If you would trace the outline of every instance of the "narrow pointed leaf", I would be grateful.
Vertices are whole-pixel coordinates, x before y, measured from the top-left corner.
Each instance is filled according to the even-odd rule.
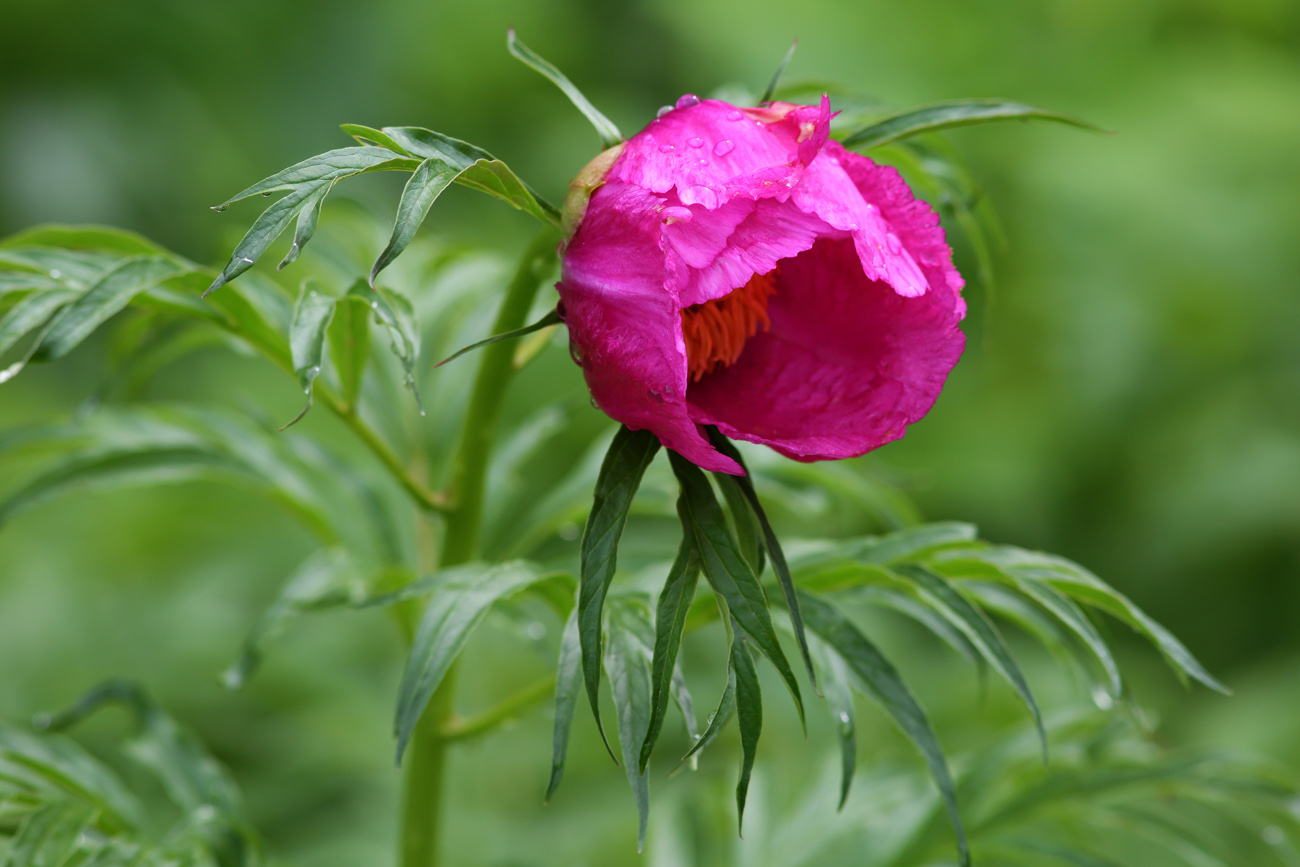
[[[57,735],[38,736],[5,723],[0,723],[0,762],[23,767],[34,788],[78,799],[92,806],[100,815],[100,824],[114,831],[137,828],[147,821],[148,815],[140,802],[115,773],[72,741]]]
[[[847,665],[837,653],[826,653],[827,663],[823,680],[825,693],[832,716],[841,750],[841,785],[838,809],[843,810],[851,789],[856,767],[856,734],[854,706]]]
[[[434,692],[476,628],[483,621],[494,602],[510,596],[549,575],[528,563],[517,561],[494,566],[480,565],[449,570],[448,580],[434,589],[420,622],[400,685],[394,727],[398,742],[396,754],[399,762],[415,726]]]
[[[404,156],[410,156],[409,152],[392,138],[381,130],[357,124],[343,124],[339,126],[343,132],[351,136],[363,145],[375,145],[389,149]]]
[[[511,54],[555,84],[583,114],[596,130],[604,148],[610,148],[624,139],[615,125],[597,109],[590,102],[555,66],[539,56],[520,41],[511,27],[508,33],[508,48]]]
[[[298,214],[293,242],[289,250],[276,268],[281,271],[299,258],[304,247],[314,235],[319,223],[320,212],[324,200],[332,188],[332,185],[320,185],[306,200]]]
[[[94,817],[93,809],[83,804],[55,802],[39,808],[28,816],[21,824],[7,851],[4,867],[50,867],[63,864],[78,846],[80,836]]]
[[[699,562],[689,532],[683,539],[659,597],[655,620],[655,633],[652,664],[652,684],[651,715],[645,739],[640,748],[638,767],[643,774],[664,721],[676,671],[677,658],[688,610],[694,597],[699,571]]]
[[[1068,629],[1076,635],[1090,652],[1106,676],[1111,698],[1118,698],[1122,692],[1122,681],[1118,666],[1104,640],[1093,623],[1072,599],[1047,584],[1024,581],[1019,584],[1021,590],[1048,610]]]
[[[724,473],[714,473],[714,479],[726,502],[728,514],[741,552],[757,576],[761,576],[766,565],[762,533],[758,521],[735,476]]]
[[[975,645],[986,660],[1011,683],[1032,715],[1040,739],[1045,763],[1048,749],[1046,731],[1038,704],[1023,674],[1002,637],[984,614],[946,578],[921,565],[905,563],[894,566],[894,571],[915,584],[924,598],[928,601]]]
[[[774,94],[778,86],[780,79],[797,49],[798,43],[797,38],[787,51],[778,67],[773,75],[762,96],[758,101],[759,105],[771,102]]]
[[[599,692],[601,665],[601,626],[604,601],[616,569],[618,547],[631,504],[645,471],[660,448],[659,440],[649,431],[632,431],[624,426],[616,434],[606,454],[595,488],[593,505],[583,533],[580,555],[580,583],[578,613],[583,674],[589,702],[607,748],[613,754],[601,724],[599,708]]]
[[[882,587],[870,586],[852,591],[853,597],[873,605],[889,608],[910,617],[928,629],[970,662],[981,666],[986,664],[978,649],[966,636],[932,608],[919,600],[913,587]]]
[[[544,801],[549,802],[557,790],[562,778],[571,726],[579,692],[579,679],[581,663],[577,609],[575,605],[568,618],[562,636],[556,676],[552,766]]]
[[[770,557],[785,599],[796,639],[811,683],[815,691],[817,687],[816,675],[808,647],[803,620],[799,608],[798,600],[790,570],[778,539],[764,511],[742,457],[733,444],[715,428],[710,428],[710,438],[719,451],[736,461],[747,473],[743,476],[727,476],[723,484],[733,484],[739,488],[757,521],[762,534],[763,547]],[[714,474],[721,480],[723,474]]]
[[[437,158],[430,158],[422,161],[405,186],[399,203],[398,210],[390,240],[375,262],[370,272],[369,282],[372,287],[378,274],[400,255],[410,243],[435,201],[464,169]]]
[[[605,662],[615,703],[623,766],[634,793],[638,812],[638,853],[644,848],[649,806],[647,774],[639,767],[638,756],[650,722],[652,629],[647,613],[639,603],[621,602],[610,607],[608,643],[605,649]]]
[[[791,692],[802,723],[804,719],[804,708],[798,683],[780,645],[767,605],[767,598],[760,582],[741,554],[707,478],[699,468],[674,452],[670,452],[671,465],[682,487],[683,514],[689,521],[704,572],[710,584],[726,601],[735,620],[774,665]]]
[[[535,322],[516,330],[496,335],[463,347],[434,366],[440,367],[467,353],[501,341],[518,338],[563,322],[558,312],[553,310]]]
[[[1101,133],[1101,128],[1073,115],[1050,111],[1018,103],[998,100],[957,100],[903,111],[878,120],[856,131],[842,140],[844,147],[868,149],[914,135],[960,126],[1007,120],[1042,120],[1060,123]]]
[[[0,321],[0,356],[11,349],[26,335],[49,321],[51,316],[79,295],[75,289],[53,289],[29,295],[14,305]]]
[[[803,611],[809,628],[827,643],[832,651],[838,653],[867,690],[869,695],[882,706],[908,738],[918,747],[926,761],[942,797],[957,838],[959,862],[963,867],[970,867],[970,857],[964,829],[957,806],[955,786],[941,747],[925,713],[894,667],[852,622],[828,601],[801,590],[800,595]]]
[[[356,410],[364,376],[370,357],[371,333],[371,311],[365,299],[356,295],[348,295],[339,299],[336,305],[334,318],[327,331],[330,358],[340,386],[340,395],[350,409]]]
[[[731,666],[735,676],[735,701],[742,746],[742,763],[736,793],[738,831],[743,837],[743,820],[748,791],[762,726],[762,712],[761,691],[756,667],[745,638],[737,632],[731,651]]]
[[[314,383],[320,372],[323,361],[325,335],[335,313],[335,299],[319,291],[309,279],[303,282],[299,298],[294,310],[289,337],[294,372],[307,397],[307,404],[299,415],[285,427],[291,426],[301,419],[311,407]]]
[[[361,146],[336,149],[314,156],[293,165],[245,189],[213,209],[224,210],[232,204],[255,195],[298,189],[306,185],[313,186],[322,182],[330,182],[392,160],[396,154],[384,147]]]
[[[734,667],[729,660],[727,681],[725,685],[723,694],[716,709],[709,719],[705,731],[701,734],[692,747],[682,758],[683,762],[692,758],[714,741],[734,714],[736,709],[736,676]]]
[[[369,289],[366,280],[357,280],[349,290],[349,296],[361,299],[369,306],[377,321],[386,327],[390,336],[390,347],[403,369],[405,384],[415,397],[418,407],[421,401],[415,376],[418,347],[418,338],[414,323],[414,313],[409,301],[402,295],[382,289]]]

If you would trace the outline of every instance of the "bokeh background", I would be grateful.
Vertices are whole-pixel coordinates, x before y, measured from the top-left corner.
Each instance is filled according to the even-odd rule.
[[[786,77],[840,80],[897,106],[960,97],[1005,97],[1079,114],[1118,133],[1101,137],[1062,127],[1009,124],[953,132],[1005,226],[993,287],[978,285],[970,250],[958,244],[959,263],[971,277],[970,349],[932,415],[874,458],[903,482],[928,518],[973,520],[989,538],[1059,552],[1090,566],[1176,632],[1237,696],[1182,691],[1148,650],[1125,652],[1136,695],[1160,720],[1163,741],[1251,749],[1300,766],[1300,324],[1300,5],[1290,0],[923,0],[913,3],[546,0],[537,2],[274,0],[0,0],[0,236],[41,221],[110,223],[136,230],[200,262],[219,263],[254,211],[212,212],[207,207],[293,161],[346,143],[338,123],[425,125],[488,147],[553,200],[596,149],[596,136],[556,90],[505,53],[507,25],[568,73],[625,131],[641,127],[661,104],[737,80],[760,90],[794,36],[801,42]],[[207,737],[248,789],[251,812],[278,856],[303,865],[375,863],[388,849],[396,791],[386,730],[401,651],[377,613],[305,623],[247,692],[230,697],[215,680],[251,620],[310,545],[306,535],[267,503],[212,485],[67,497],[16,518],[0,535],[0,715],[13,719],[64,703],[105,675],[136,676]],[[550,735],[540,712],[516,728],[457,754],[452,842],[466,864],[634,864],[631,801],[581,720],[568,800],[541,810]],[[0,429],[72,412],[88,397],[104,349],[93,341],[68,360],[0,387]],[[280,409],[298,399],[269,369],[202,358],[168,376],[159,397],[263,400]],[[439,204],[424,231],[509,254],[531,231],[527,218],[456,188]],[[769,773],[798,769],[826,740],[765,744]],[[390,213],[400,180],[371,176],[339,191]],[[972,710],[922,687],[952,721]],[[554,365],[557,392],[575,387],[577,371]],[[1013,703],[992,700],[989,720],[1015,719]],[[482,671],[513,663],[486,648]],[[24,467],[3,466],[0,484],[12,485]],[[946,667],[916,665],[942,685]],[[593,840],[575,843],[577,821]]]

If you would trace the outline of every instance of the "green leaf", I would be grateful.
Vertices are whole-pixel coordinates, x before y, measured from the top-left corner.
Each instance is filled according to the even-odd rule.
[[[986,660],[1012,684],[1033,717],[1040,739],[1045,763],[1048,749],[1046,731],[1037,702],[1023,674],[1006,644],[994,626],[973,603],[945,578],[925,566],[906,563],[893,566],[895,573],[903,576],[915,584],[924,598],[968,638]]]
[[[965,833],[957,807],[955,786],[941,747],[925,713],[894,667],[852,622],[825,599],[800,590],[800,599],[808,627],[829,645],[830,650],[840,655],[853,673],[860,679],[868,694],[886,710],[906,736],[914,742],[924,757],[942,797],[957,838],[959,862],[963,867],[970,867],[970,855]]]
[[[231,204],[254,195],[288,191],[288,195],[278,200],[260,215],[234,250],[227,265],[204,293],[208,295],[249,269],[304,208],[317,208],[331,186],[339,180],[370,170],[384,168],[405,169],[411,161],[399,158],[386,148],[364,146],[338,149],[309,158],[253,185],[215,208],[220,211]],[[314,227],[314,218],[310,218],[301,228],[309,238]]]
[[[798,41],[796,38],[792,43],[772,77],[763,94],[757,102],[759,105],[771,102],[781,77],[793,56],[798,46]]]
[[[757,575],[761,577],[766,565],[763,540],[757,518],[745,497],[735,476],[724,473],[714,473],[714,480],[723,495],[733,530],[743,557]]]
[[[516,330],[496,335],[466,346],[439,362],[434,367],[440,367],[467,353],[501,341],[518,338],[563,322],[557,310],[553,310],[535,322]]]
[[[404,187],[390,240],[373,265],[369,275],[369,283],[373,287],[376,276],[403,252],[414,237],[436,199],[465,169],[434,157],[422,161]]]
[[[307,198],[298,214],[293,243],[282,260],[277,266],[277,271],[283,269],[298,259],[304,247],[314,235],[318,225],[321,208],[324,200],[332,188],[332,185],[321,185]]]
[[[387,127],[382,131],[405,150],[420,158],[441,160],[462,170],[453,181],[494,196],[552,226],[559,226],[560,212],[517,176],[503,163],[484,150],[468,143],[433,131],[416,127]]]
[[[667,713],[667,707],[677,667],[677,659],[688,610],[694,598],[700,566],[690,535],[686,534],[683,539],[659,597],[655,620],[655,633],[653,649],[651,715],[645,738],[640,748],[638,768],[644,774],[652,751]]]
[[[587,99],[555,66],[542,58],[517,39],[512,27],[508,32],[508,48],[511,54],[555,84],[583,114],[596,130],[600,138],[603,148],[609,148],[623,141],[623,137],[616,126],[598,110]]]
[[[349,409],[355,411],[357,407],[365,372],[369,362],[371,337],[370,322],[371,315],[369,306],[364,298],[353,295],[347,295],[337,300],[334,319],[327,331],[327,336],[331,360],[340,384],[340,395]]]
[[[726,601],[734,618],[774,665],[789,689],[803,724],[804,710],[798,683],[779,643],[768,609],[766,595],[759,580],[741,554],[707,478],[699,468],[674,452],[669,452],[672,468],[681,485],[683,513],[695,542],[704,572],[711,585]]]
[[[312,407],[314,383],[322,367],[326,332],[334,316],[336,304],[335,298],[318,291],[313,280],[305,280],[302,285],[300,295],[295,307],[289,334],[289,340],[294,372],[307,397],[307,401],[302,411],[281,430],[291,427],[303,418]]]
[[[137,828],[146,821],[146,814],[139,800],[128,790],[114,773],[70,740],[56,736],[37,736],[0,722],[0,769],[11,775],[11,768],[22,771],[33,788],[55,797],[71,796],[92,806],[100,813],[101,821],[109,830],[119,831]]]
[[[51,316],[80,294],[74,289],[53,289],[27,296],[17,303],[0,321],[0,355],[8,351],[26,335],[49,321]],[[0,382],[6,381],[14,375],[7,370],[0,374]],[[19,367],[27,361],[25,357]]]
[[[570,731],[579,692],[579,680],[581,661],[577,609],[576,605],[568,617],[562,636],[556,676],[552,767],[544,801],[550,802],[562,779]]]
[[[931,607],[918,600],[916,590],[912,586],[888,587],[871,586],[853,590],[853,597],[873,605],[889,608],[912,618],[927,628],[969,661],[981,666],[985,664],[978,650],[965,635]]]
[[[763,547],[769,554],[786,602],[794,632],[811,684],[817,689],[816,675],[809,650],[803,622],[791,573],[778,539],[764,511],[741,455],[734,445],[714,427],[710,429],[710,439],[718,450],[738,463],[747,473],[743,476],[733,476],[715,473],[724,486],[734,485],[739,488],[761,530]]]
[[[349,291],[348,295],[360,299],[370,307],[377,321],[388,329],[390,337],[390,347],[402,367],[406,386],[412,392],[422,415],[424,413],[415,376],[419,343],[414,321],[414,312],[409,301],[403,295],[383,289],[370,289],[363,278],[355,282]]]
[[[651,657],[652,629],[648,613],[640,603],[622,598],[610,605],[608,626],[609,632],[605,655],[605,663],[615,704],[623,766],[634,793],[638,812],[638,853],[644,849],[649,807],[647,774],[639,768],[638,755],[646,739],[651,713]]]
[[[409,152],[388,135],[381,130],[357,124],[341,124],[342,131],[351,136],[363,145],[375,145],[389,149],[404,156],[410,156]]]
[[[83,804],[65,803],[48,804],[36,810],[22,823],[4,862],[5,867],[51,867],[62,864],[78,847],[81,834],[91,822],[94,814],[91,808]]]
[[[735,675],[735,701],[742,746],[742,763],[736,794],[738,831],[743,835],[743,820],[748,791],[762,726],[762,708],[760,684],[753,658],[746,643],[747,639],[737,630],[731,649],[731,668]]]
[[[734,666],[729,660],[727,681],[717,709],[711,715],[705,730],[699,737],[691,748],[682,758],[683,762],[693,757],[715,740],[735,712],[736,708],[736,675]]]
[[[581,541],[578,613],[583,674],[589,702],[607,749],[613,754],[600,721],[599,696],[601,653],[601,624],[604,601],[616,569],[618,547],[631,504],[645,471],[660,448],[658,438],[649,431],[633,431],[624,426],[617,432],[607,451],[595,488],[593,505],[588,517]]]
[[[0,241],[0,249],[35,247],[52,248],[63,251],[95,251],[128,256],[158,254],[168,256],[178,261],[182,260],[159,245],[139,234],[116,227],[93,225],[69,225],[47,224],[23,230]]]
[[[1098,132],[1105,130],[1073,115],[1050,111],[1009,101],[976,99],[950,101],[899,112],[878,120],[854,132],[842,140],[843,146],[865,150],[917,134],[949,128],[995,121],[1016,120],[1046,120]]]
[[[357,577],[355,567],[342,549],[331,548],[317,551],[301,564],[282,588],[274,601],[260,617],[244,641],[237,661],[223,673],[222,680],[227,689],[238,690],[244,686],[260,665],[266,645],[286,630],[302,613],[350,604],[357,596],[348,581]]]
[[[398,743],[396,753],[399,762],[416,724],[434,692],[476,628],[486,616],[492,605],[549,576],[533,565],[521,560],[498,565],[475,564],[448,570],[440,576],[421,619],[401,681],[394,724]]]
[[[826,651],[823,681],[825,694],[835,727],[841,751],[841,785],[838,809],[842,811],[850,793],[856,767],[856,740],[855,713],[848,666],[837,653]]]

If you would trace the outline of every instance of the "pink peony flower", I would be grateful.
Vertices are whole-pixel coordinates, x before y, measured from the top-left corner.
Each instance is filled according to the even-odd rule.
[[[930,409],[964,347],[962,286],[935,211],[915,198],[898,173],[829,140],[830,103],[744,108],[688,95],[624,144],[602,154],[572,184],[564,215],[571,237],[563,251],[560,295],[573,353],[601,410],[631,428],[651,430],[664,444],[705,469],[740,474],[740,466],[712,448],[701,426],[715,425],[729,437],[768,445],[786,456],[805,461],[855,457],[898,438]]]

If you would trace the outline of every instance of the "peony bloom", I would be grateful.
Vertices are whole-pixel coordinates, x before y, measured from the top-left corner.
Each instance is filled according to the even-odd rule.
[[[766,445],[802,461],[855,457],[898,438],[930,409],[964,347],[962,279],[955,269],[936,213],[913,195],[897,172],[828,140],[830,103],[744,108],[688,95],[627,142],[602,154],[572,183],[565,210],[570,237],[563,251],[560,296],[574,356],[600,409],[632,429],[649,429],[667,446],[705,469],[741,473],[740,467],[711,446],[701,426],[716,425],[726,436]]]

